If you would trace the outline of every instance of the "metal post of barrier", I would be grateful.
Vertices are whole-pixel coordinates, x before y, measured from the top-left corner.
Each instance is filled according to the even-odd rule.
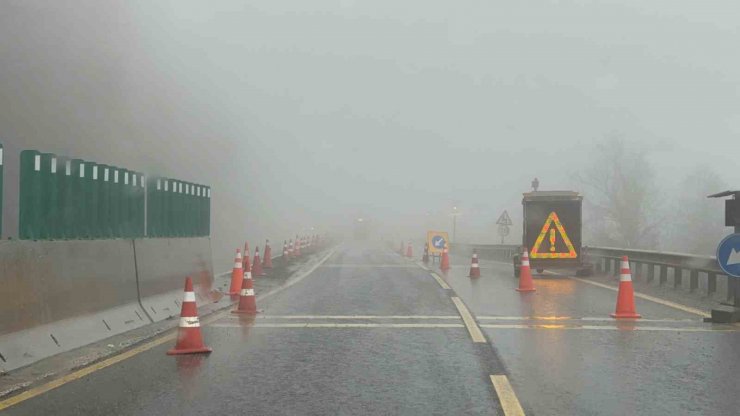
[[[682,269],[678,267],[674,267],[674,288],[680,288],[682,285],[683,269]]]
[[[716,293],[717,279],[717,274],[709,272],[708,274],[707,272],[708,284],[708,294],[711,295]]]
[[[661,286],[667,283],[668,277],[668,270],[667,266],[663,265],[659,265],[660,270],[660,274],[659,283]]]
[[[81,178],[81,169],[85,162],[80,159],[73,159],[69,161],[69,173],[68,180],[69,190],[68,190],[65,216],[66,220],[65,238],[76,239],[86,238],[84,230],[85,219],[84,214],[85,207],[83,197],[83,184],[84,176]]]
[[[56,203],[57,197],[57,186],[56,182],[57,164],[56,155],[49,153],[42,153],[41,158],[42,191],[41,206],[42,228],[38,239],[52,239],[55,235],[55,227],[57,219]]]
[[[54,236],[55,239],[68,239],[67,233],[71,220],[71,195],[71,161],[65,157],[59,156],[57,159],[57,174],[56,178],[57,190],[57,198],[55,202],[57,213]]]
[[[650,263],[647,263],[648,270],[647,277],[647,281],[651,283],[654,281],[655,273],[655,265]]]
[[[699,285],[698,284],[698,273],[700,273],[696,270],[691,270],[690,273],[690,291],[693,292],[697,290]]]

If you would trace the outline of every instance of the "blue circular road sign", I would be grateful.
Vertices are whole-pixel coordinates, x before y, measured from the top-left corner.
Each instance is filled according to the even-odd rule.
[[[436,236],[432,238],[432,246],[438,249],[443,249],[445,246],[445,241],[444,237],[440,236]]]
[[[736,277],[740,277],[740,234],[732,234],[723,239],[719,245],[717,251],[717,260],[722,270],[726,272],[729,276]]]

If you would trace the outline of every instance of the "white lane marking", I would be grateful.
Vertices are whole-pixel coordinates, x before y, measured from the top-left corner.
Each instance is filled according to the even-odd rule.
[[[615,322],[615,318],[605,317],[580,317],[558,316],[477,316],[478,321],[487,320],[515,321],[519,320],[526,321],[588,321],[609,322]],[[640,319],[639,322],[652,322],[675,323],[697,323],[702,321],[696,319]]]
[[[460,316],[445,315],[441,316],[412,315],[406,316],[361,315],[258,315],[256,319],[301,319],[312,320],[331,319],[338,320],[377,319],[407,319],[430,320],[459,320]],[[234,319],[239,319],[239,317],[232,317]]]
[[[450,288],[450,286],[436,273],[432,272],[431,274],[433,277],[443,289],[449,290]]]
[[[286,289],[292,286],[306,278],[322,265],[322,264],[336,252],[337,248],[334,248],[325,256],[318,262],[307,271],[301,275],[281,286],[265,294],[260,295],[256,297],[256,301],[260,301],[281,292]]]
[[[478,343],[485,343],[486,341],[484,336],[468,309],[459,297],[452,297],[451,299],[457,308],[469,332],[473,342]]]
[[[738,328],[717,328],[685,327],[673,327],[643,326],[637,325],[637,321],[630,321],[617,326],[609,325],[580,325],[548,324],[481,324],[480,327],[488,329],[529,329],[562,330],[611,330],[634,331],[661,331],[684,332],[738,332]]]
[[[367,264],[325,264],[320,267],[325,268],[416,268],[416,265],[406,265],[398,264],[400,265],[390,264],[383,264],[379,265]]]
[[[459,323],[453,324],[410,323],[319,323],[307,323],[261,323],[240,325],[239,323],[218,323],[210,324],[209,327],[228,328],[243,327],[266,328],[464,328],[465,326]]]
[[[666,300],[634,291],[634,296],[646,300],[679,310],[706,318],[711,316],[711,315],[701,310]],[[618,288],[597,282],[589,281],[590,280],[570,276],[570,278],[581,282],[608,289],[617,292]]]
[[[506,375],[491,375],[490,377],[495,391],[498,397],[505,416],[524,416],[525,414],[517,397]]]

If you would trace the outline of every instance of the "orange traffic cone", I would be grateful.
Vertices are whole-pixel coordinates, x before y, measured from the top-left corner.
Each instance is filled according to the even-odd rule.
[[[522,255],[521,265],[520,269],[519,286],[516,290],[522,292],[526,292],[535,291],[536,289],[533,284],[533,279],[531,273],[529,261],[528,250],[525,248]]]
[[[442,256],[440,266],[440,270],[445,271],[449,270],[450,269],[450,265],[448,251],[448,247],[446,243],[442,254]]]
[[[406,257],[408,258],[412,258],[413,256],[412,242],[410,240],[409,242],[406,249]]]
[[[255,250],[254,261],[253,259],[252,269],[252,273],[254,277],[258,277],[263,276],[265,275],[262,268],[262,263],[260,257],[259,251],[259,247],[257,246]]]
[[[264,256],[263,263],[262,265],[264,269],[272,269],[273,267],[271,256],[272,256],[270,244],[269,239],[267,240],[266,240]]]
[[[422,259],[423,263],[428,263],[429,261],[429,248],[428,243],[429,242],[425,243],[424,248],[423,258]]]
[[[288,245],[287,240],[284,240],[283,251],[282,258],[283,260],[287,260],[289,256]]]
[[[251,270],[250,259],[250,253],[249,246],[248,242],[245,242],[244,252],[243,263],[243,268],[246,272],[246,270]]]
[[[296,257],[300,257],[301,255],[301,248],[300,241],[298,236],[296,236],[294,250],[294,256]]]
[[[230,288],[228,292],[229,295],[235,295],[239,293],[244,272],[241,252],[237,248],[232,272]]]
[[[641,315],[636,312],[634,300],[634,293],[628,257],[623,255],[621,262],[620,273],[620,281],[617,300],[616,309],[615,313],[611,314],[612,318],[623,319],[634,319],[641,318]]]
[[[167,352],[168,355],[172,355],[202,353],[209,353],[213,350],[205,346],[203,342],[197,310],[195,295],[193,289],[192,279],[187,276],[185,284],[184,297],[181,309],[181,313],[176,346]]]
[[[251,272],[246,272],[243,279],[238,306],[237,309],[231,312],[235,314],[248,314],[252,315],[257,314],[256,301],[254,289],[252,276]]]
[[[294,256],[294,244],[292,239],[290,239],[288,247],[288,254],[289,258],[295,257]]]
[[[472,257],[471,266],[469,274],[469,277],[473,278],[477,278],[480,277],[480,270],[477,252],[478,251],[474,249],[473,255]]]

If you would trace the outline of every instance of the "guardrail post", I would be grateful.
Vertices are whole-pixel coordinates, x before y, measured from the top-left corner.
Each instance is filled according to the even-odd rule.
[[[682,286],[682,281],[683,269],[676,267],[674,267],[674,288],[678,288]]]
[[[667,266],[663,265],[659,265],[660,271],[659,285],[663,285],[667,283],[667,275],[668,270]]]
[[[613,274],[614,276],[618,276],[620,271],[620,260],[616,258],[614,258],[613,261]]]
[[[700,273],[696,270],[691,270],[690,275],[690,291],[693,292],[697,290],[698,288],[698,273]]]
[[[647,277],[647,281],[649,282],[653,282],[655,273],[654,274],[655,269],[655,265],[653,264],[647,263],[648,270]]]
[[[708,275],[708,294],[710,295],[716,293],[717,277],[718,276],[714,273],[709,272],[711,273],[706,274]]]
[[[732,303],[734,299],[735,287],[736,283],[736,279],[728,276],[727,279],[727,291],[726,298],[727,302],[728,302]]]
[[[633,280],[637,280],[641,278],[642,278],[642,266],[643,264],[638,262],[634,262],[634,265],[632,269],[632,276]]]

